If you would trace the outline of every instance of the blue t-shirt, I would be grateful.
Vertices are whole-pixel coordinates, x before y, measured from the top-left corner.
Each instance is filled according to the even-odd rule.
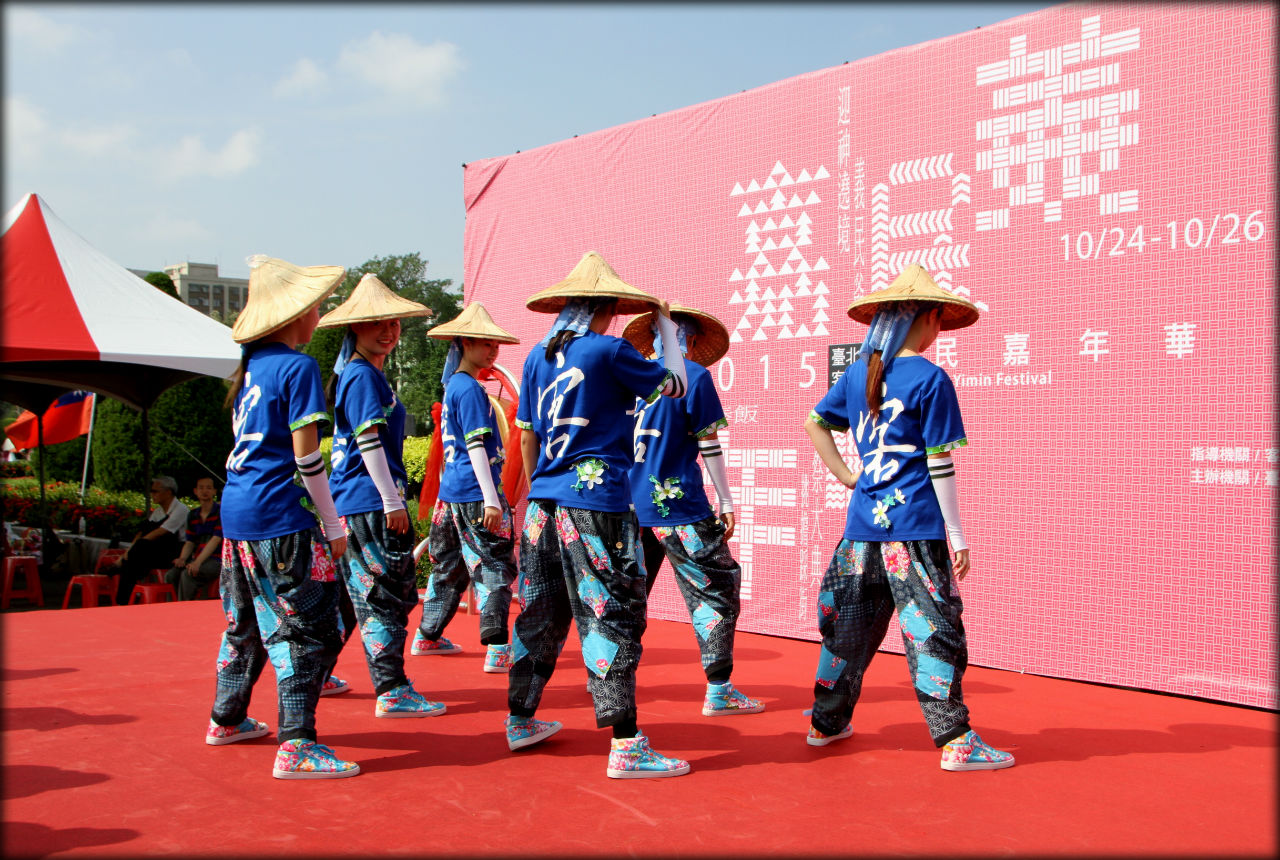
[[[708,370],[695,362],[687,361],[688,391],[682,399],[662,397],[649,404],[637,400],[633,442],[635,462],[630,471],[632,500],[640,526],[673,526],[697,522],[714,514],[708,500],[698,459],[698,440],[728,425],[722,406]]]
[[[382,499],[357,446],[356,436],[376,425],[391,476],[403,498],[406,482],[403,454],[406,409],[395,395],[381,370],[362,358],[355,358],[345,366],[339,376],[335,391],[334,437],[330,461],[332,469],[329,480],[337,514],[344,516],[384,510]]]
[[[872,420],[865,399],[867,362],[861,359],[852,365],[814,409],[814,417],[826,426],[838,430],[850,429],[864,466],[850,499],[844,538],[861,541],[892,541],[945,539],[945,523],[928,473],[927,456],[967,445],[954,386],[947,374],[923,356],[898,356],[885,376],[885,387],[879,420]]]
[[[632,462],[632,412],[637,397],[648,403],[659,397],[668,373],[661,363],[645,359],[627,340],[590,331],[574,338],[549,362],[542,347],[535,346],[525,361],[517,417],[518,427],[535,432],[540,444],[528,498],[546,500],[567,506],[609,512],[629,511],[631,502],[628,475]]]
[[[505,457],[494,409],[481,383],[465,372],[458,371],[453,374],[446,385],[441,417],[441,438],[443,446],[444,471],[440,482],[438,499],[450,503],[483,502],[483,493],[477,479],[468,451],[468,444],[478,438],[482,438],[495,489],[501,493],[501,472]]]
[[[279,537],[317,526],[316,515],[302,505],[304,498],[309,500],[298,475],[292,444],[292,432],[313,422],[329,420],[317,360],[276,341],[253,351],[246,365],[243,386],[232,414],[235,443],[227,461],[227,478],[220,509],[224,537],[235,540],[258,540]]]

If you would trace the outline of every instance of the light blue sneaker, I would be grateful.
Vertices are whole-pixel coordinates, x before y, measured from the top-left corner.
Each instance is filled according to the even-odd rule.
[[[237,726],[223,726],[216,724],[211,718],[206,736],[206,743],[210,745],[223,745],[260,737],[264,736],[271,731],[267,723],[251,718],[247,718]]]
[[[322,687],[320,694],[322,696],[336,695],[347,692],[351,689],[349,683],[331,674],[325,681]]]
[[[505,725],[506,735],[509,749],[513,751],[536,744],[552,736],[562,728],[562,724],[557,721],[543,721],[530,717],[518,717],[510,715],[506,718]]]
[[[411,683],[406,683],[379,695],[375,707],[375,716],[382,718],[410,718],[436,716],[446,713],[446,707],[443,703],[430,701],[415,690]]]
[[[443,636],[435,640],[427,639],[418,629],[411,646],[411,654],[416,656],[435,655],[447,655],[461,653],[463,649]]]
[[[687,761],[661,755],[652,749],[647,738],[641,731],[633,738],[611,738],[611,748],[608,761],[607,776],[611,778],[653,778],[672,777],[687,774],[692,768]]]
[[[988,745],[974,731],[970,730],[963,735],[947,743],[942,749],[941,768],[948,771],[993,770],[1010,767],[1015,764],[1014,756],[1010,753],[996,749]]]
[[[738,714],[749,714],[762,712],[766,707],[761,700],[748,697],[736,689],[731,682],[727,681],[722,684],[707,684],[702,711],[703,716],[720,716]]]
[[[486,656],[483,667],[484,673],[508,673],[512,665],[512,653],[510,644],[495,645],[490,643],[486,650]]]
[[[302,739],[294,739],[281,744],[277,752],[273,770],[273,777],[281,779],[307,779],[340,778],[355,776],[361,771],[356,762],[341,760],[331,748],[313,741]]]

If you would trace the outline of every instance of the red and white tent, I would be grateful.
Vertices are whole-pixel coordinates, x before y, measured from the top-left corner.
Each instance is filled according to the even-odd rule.
[[[165,294],[102,254],[60,220],[37,194],[29,194],[6,214],[3,237],[3,291],[0,306],[0,375],[8,388],[33,384],[98,391],[140,408],[148,407],[166,387],[196,376],[230,377],[239,363],[240,351],[229,328]]]

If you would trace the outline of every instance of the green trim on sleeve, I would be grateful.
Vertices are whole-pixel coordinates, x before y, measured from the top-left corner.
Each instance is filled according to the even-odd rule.
[[[833,431],[842,432],[847,431],[850,427],[838,425],[829,421],[824,418],[814,410],[810,410],[808,418],[818,425]]]
[[[651,404],[663,395],[663,391],[670,380],[676,377],[673,371],[668,370],[664,376],[662,381],[654,392],[645,399],[646,405]]]
[[[697,439],[702,439],[714,434],[719,430],[728,427],[728,423],[727,418],[722,417],[706,427],[694,434]]]
[[[305,416],[290,424],[290,432],[295,431],[309,424],[321,421],[332,423],[331,419],[327,412],[322,411]]]
[[[379,417],[365,422],[353,429],[352,436],[358,436],[370,427],[376,424],[387,424],[385,418]]]
[[[967,438],[963,437],[959,440],[941,445],[926,448],[926,454],[929,455],[948,452],[968,445]]]
[[[514,423],[523,431],[532,431],[533,427],[532,423],[528,422],[518,419],[516,419]]]
[[[469,442],[476,438],[493,432],[492,429],[486,426],[474,429],[464,435],[464,441]]]

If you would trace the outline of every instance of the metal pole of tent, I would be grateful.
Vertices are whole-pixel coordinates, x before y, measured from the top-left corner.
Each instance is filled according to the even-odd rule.
[[[89,462],[94,423],[96,416],[96,407],[97,393],[89,394],[92,399],[91,404],[91,409],[90,426],[86,443],[86,448],[79,495],[79,501],[82,506],[84,502],[85,486],[87,479],[87,471]]]

